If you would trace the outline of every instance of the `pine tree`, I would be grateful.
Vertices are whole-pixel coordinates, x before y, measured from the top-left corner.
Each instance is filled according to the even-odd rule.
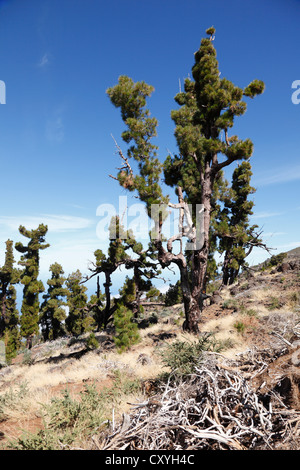
[[[92,316],[97,326],[97,331],[100,331],[103,326],[103,313],[105,302],[105,296],[102,292],[101,293],[99,276],[97,276],[97,286],[96,293],[92,295],[91,296],[89,301],[87,305],[88,310]]]
[[[253,213],[254,202],[249,200],[249,196],[255,193],[255,188],[250,185],[252,173],[251,169],[251,165],[249,161],[244,161],[237,166],[232,175],[232,185],[223,195],[224,208],[220,213],[220,220],[216,227],[216,231],[220,239],[219,248],[220,253],[224,253],[223,272],[223,285],[232,284],[238,275],[241,268],[247,268],[246,259],[249,255],[254,247],[259,247],[267,250],[271,250],[263,243],[261,236],[262,231],[258,231],[258,225],[250,225],[249,218]]]
[[[63,268],[60,264],[54,262],[49,269],[52,275],[51,278],[47,282],[48,286],[48,291],[43,297],[44,300],[41,306],[41,311],[39,321],[41,328],[44,341],[57,339],[59,337],[64,336],[66,332],[64,322],[66,318],[66,309],[64,308],[67,304],[66,298],[68,291],[66,287],[64,287],[65,280]]]
[[[137,295],[136,290],[136,286],[133,278],[126,276],[125,279],[123,286],[119,289],[119,293],[120,297],[118,299],[118,304],[122,304],[132,311],[132,313],[135,308],[136,297]]]
[[[0,339],[4,338],[5,343],[6,359],[8,361],[16,355],[20,345],[19,317],[19,313],[16,306],[16,290],[14,285],[18,283],[20,274],[19,270],[14,267],[13,242],[7,239],[6,246],[5,262],[4,265],[0,270]]]
[[[112,218],[109,229],[109,244],[107,257],[101,250],[96,250],[94,254],[96,259],[90,268],[92,275],[86,278],[88,279],[103,272],[105,276],[104,289],[105,287],[105,307],[99,317],[102,325],[106,326],[120,303],[116,302],[112,303],[110,288],[112,284],[111,279],[112,275],[119,267],[123,266],[128,270],[133,270],[133,275],[131,280],[127,280],[126,291],[129,289],[131,298],[130,307],[136,319],[140,310],[140,299],[143,292],[148,290],[151,286],[151,279],[159,274],[157,263],[153,259],[153,252],[151,244],[145,251],[142,245],[136,241],[131,230],[125,230],[118,216]]]
[[[244,161],[234,170],[232,178],[232,185],[224,199],[224,208],[222,212],[218,229],[220,239],[219,252],[225,252],[223,266],[223,285],[232,284],[237,276],[240,268],[244,263],[246,252],[245,248],[250,236],[249,225],[249,215],[252,215],[252,210],[254,202],[248,200],[248,196],[254,193],[255,189],[250,186],[251,173],[251,166],[249,161]]]
[[[128,237],[120,223],[119,217],[113,217],[110,222],[109,231],[109,242],[108,253],[107,257],[100,248],[94,252],[95,260],[88,269],[93,273],[85,278],[88,280],[97,275],[97,284],[99,281],[99,274],[103,273],[105,277],[104,288],[105,302],[105,306],[102,310],[98,309],[97,320],[98,330],[104,327],[106,327],[117,307],[116,303],[112,305],[110,288],[112,284],[111,279],[113,274],[129,257],[126,252],[129,248],[127,243]],[[96,290],[99,291],[99,286]]]
[[[155,238],[154,242],[160,264],[164,268],[175,262],[179,269],[186,318],[183,327],[194,333],[198,333],[198,324],[203,306],[203,292],[205,288],[210,247],[210,227],[215,184],[222,170],[235,161],[249,159],[253,150],[253,145],[250,139],[241,140],[236,136],[229,137],[228,132],[233,126],[235,117],[243,115],[246,110],[246,104],[243,100],[243,96],[253,98],[264,91],[264,83],[256,79],[243,89],[238,87],[225,78],[221,78],[213,42],[215,30],[212,26],[206,32],[209,37],[202,39],[199,50],[194,55],[195,63],[192,69],[193,80],[185,79],[184,91],[176,95],[175,100],[179,107],[170,114],[175,124],[175,135],[180,154],[173,157],[169,156],[164,166],[167,183],[175,188],[179,203],[173,206],[190,219],[188,230],[184,230],[183,223],[177,237],[170,238],[165,249],[163,242],[162,226],[167,212],[162,210],[160,217],[155,217]],[[163,195],[160,182],[162,166],[157,157],[157,148],[150,141],[156,134],[157,122],[146,108],[146,99],[153,92],[153,88],[143,82],[134,83],[129,77],[121,76],[117,85],[107,90],[108,95],[114,106],[120,108],[122,118],[127,127],[122,136],[123,140],[130,145],[126,157],[118,147],[119,154],[125,164],[116,177],[122,187],[132,191],[136,190],[140,199],[145,202],[149,216],[154,216],[150,209],[153,204],[168,203],[170,198]],[[203,239],[200,248],[198,244],[197,231],[191,222],[193,218],[187,207],[187,203],[203,205]],[[189,269],[182,242],[183,237],[188,238],[194,247],[189,260],[192,264],[192,270]],[[180,252],[175,254],[173,250],[173,243],[176,239],[180,241]],[[129,159],[134,159],[138,166],[138,174],[135,175]]]
[[[116,334],[114,338],[114,341],[119,352],[123,352],[129,349],[133,345],[139,342],[140,337],[137,324],[133,320],[133,315],[132,310],[128,309],[126,306],[121,304],[117,309],[114,315],[114,323]]]
[[[184,302],[183,301],[181,286],[180,281],[178,280],[175,285],[170,284],[168,291],[166,292],[165,299],[165,305],[167,306],[171,306],[177,304]]]
[[[33,336],[38,334],[39,305],[39,294],[44,291],[44,287],[42,281],[38,280],[39,270],[39,252],[50,246],[51,245],[45,243],[45,237],[48,230],[47,226],[40,224],[38,229],[28,230],[23,226],[19,226],[19,232],[24,236],[29,239],[28,245],[24,246],[21,242],[16,243],[15,247],[22,255],[19,264],[24,267],[24,269],[21,275],[21,282],[24,286],[23,293],[23,300],[21,310],[21,333],[23,337],[27,339],[27,347],[31,349]]]
[[[94,327],[94,320],[87,308],[88,298],[86,294],[87,288],[82,284],[83,280],[82,274],[78,269],[76,271],[70,274],[66,280],[66,284],[68,291],[68,302],[69,312],[65,322],[68,332],[74,336],[78,336],[84,333],[92,331]]]

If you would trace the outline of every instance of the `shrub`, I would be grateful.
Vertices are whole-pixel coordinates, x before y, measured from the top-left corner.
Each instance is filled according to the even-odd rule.
[[[246,328],[246,325],[241,321],[236,321],[234,324],[234,328],[236,328],[237,332],[243,334]]]
[[[69,446],[75,442],[79,442],[90,436],[104,424],[103,422],[105,417],[103,409],[103,402],[95,387],[86,385],[85,389],[81,393],[80,400],[72,399],[68,391],[64,390],[62,398],[52,398],[50,405],[44,405],[44,416],[45,428],[34,434],[28,433],[24,434],[16,440],[9,443],[8,447],[17,450],[60,450]]]
[[[234,311],[237,311],[238,309],[238,301],[235,299],[228,299],[223,302],[222,307],[224,309],[234,309]]]
[[[258,315],[256,310],[254,309],[245,309],[243,312],[243,314],[249,317],[257,317]]]
[[[281,253],[277,255],[274,255],[268,260],[267,265],[269,267],[273,267],[278,265],[281,264],[286,257],[287,255],[287,253]]]
[[[86,345],[87,349],[92,350],[94,350],[98,348],[99,346],[99,344],[96,338],[94,333],[90,333],[86,341]]]
[[[6,410],[15,409],[21,406],[24,411],[24,399],[29,396],[29,391],[27,382],[24,382],[19,385],[19,389],[14,391],[10,389],[6,392],[0,396],[0,421],[5,420]]]
[[[300,299],[300,293],[297,291],[290,293],[290,300],[291,302],[296,304],[299,303]]]
[[[213,337],[211,333],[205,333],[196,341],[180,341],[178,340],[168,346],[161,354],[161,359],[164,365],[171,369],[171,374],[181,377],[192,373],[201,360],[203,352],[208,350],[217,352],[222,349],[221,345]]]
[[[117,410],[123,403],[128,401],[128,395],[135,394],[141,391],[141,382],[136,378],[130,377],[116,369],[113,373],[114,386],[104,387],[98,392],[95,386],[86,384],[79,397],[72,398],[67,389],[63,391],[61,396],[53,398],[49,404],[41,406],[44,424],[44,428],[35,433],[25,433],[16,439],[8,442],[5,448],[16,450],[68,450],[77,446],[86,447],[94,434],[100,435],[106,431],[111,419],[113,409]],[[19,391],[10,391],[0,396],[0,420],[5,418],[6,407],[13,408],[20,406],[24,407],[24,399],[30,393],[26,384],[22,384]]]
[[[272,296],[270,299],[270,303],[268,307],[269,310],[272,310],[279,309],[281,306],[280,300],[276,297]]]
[[[26,348],[23,354],[22,364],[25,365],[32,365],[34,362],[32,355],[32,354],[31,350]]]

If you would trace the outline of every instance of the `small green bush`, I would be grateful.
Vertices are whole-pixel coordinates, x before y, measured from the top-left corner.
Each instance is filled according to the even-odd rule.
[[[98,348],[99,346],[99,344],[94,333],[90,333],[86,341],[86,345],[87,349],[92,350],[94,350]]]
[[[241,321],[236,321],[234,324],[234,328],[236,328],[237,332],[243,334],[246,328],[246,325]]]
[[[133,316],[132,311],[127,308],[121,304],[114,314],[114,324],[116,332],[116,336],[113,338],[117,348],[118,352],[121,353],[129,349],[133,345],[140,341],[140,336],[137,323],[132,322]]]
[[[62,398],[52,398],[50,405],[43,405],[44,413],[44,428],[35,434],[25,433],[16,440],[9,443],[8,447],[15,450],[60,450],[63,448],[67,449],[71,444],[79,442],[85,439],[91,435],[103,425],[105,416],[103,410],[103,401],[94,386],[86,386],[82,392],[80,400],[72,399],[67,389],[65,390]]]
[[[274,255],[267,261],[266,266],[268,267],[272,267],[277,266],[282,263],[285,258],[287,257],[287,253],[281,253],[277,255]]]
[[[161,354],[162,363],[167,367],[171,369],[171,374],[180,377],[188,375],[193,373],[196,367],[200,362],[204,351],[212,351],[219,352],[222,348],[219,342],[216,341],[211,333],[205,333],[196,341],[191,342],[189,341],[176,341],[167,346],[165,350]]]
[[[297,291],[290,293],[290,300],[291,302],[296,304],[300,302],[300,293]]]
[[[14,391],[10,389],[6,392],[4,394],[0,395],[0,422],[5,416],[5,410],[8,409],[14,409],[19,406],[21,402],[24,409],[24,398],[25,398],[29,395],[29,391],[27,382],[23,382],[19,385],[19,389]]]
[[[251,317],[257,317],[258,315],[256,310],[254,309],[245,309],[244,314],[245,315]]]
[[[26,348],[23,354],[22,364],[25,365],[32,365],[34,362],[32,355],[32,354],[31,350],[27,349]]]
[[[235,299],[227,299],[229,300],[225,300],[222,305],[222,308],[234,309],[234,311],[237,311],[239,307],[238,305],[238,301]]]
[[[272,296],[270,299],[270,303],[268,307],[269,310],[272,310],[279,309],[281,306],[280,300],[276,297]]]

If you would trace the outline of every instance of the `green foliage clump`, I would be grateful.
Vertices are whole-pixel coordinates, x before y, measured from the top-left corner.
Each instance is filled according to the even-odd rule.
[[[237,331],[238,333],[243,334],[245,332],[246,326],[244,322],[240,321],[236,321],[233,326],[234,326],[234,327]]]
[[[138,325],[132,321],[133,316],[132,311],[127,308],[123,305],[120,305],[116,311],[114,315],[114,324],[116,332],[114,339],[117,348],[120,353],[125,351],[129,349],[133,345],[140,341],[140,337],[138,329]]]
[[[92,331],[88,337],[86,341],[86,345],[87,349],[92,350],[94,350],[98,348],[99,346],[99,344],[94,333]]]
[[[273,310],[281,308],[282,305],[280,301],[277,297],[273,296],[270,297],[270,302],[268,306],[269,311],[270,310]]]
[[[16,307],[16,288],[13,286],[19,282],[20,275],[20,271],[14,267],[13,243],[11,240],[7,240],[6,245],[5,262],[3,267],[0,267],[0,338],[3,342],[4,340],[6,360],[8,362],[14,357],[15,357],[20,346],[19,315],[19,313]]]
[[[15,246],[17,251],[23,254],[22,255],[19,264],[24,267],[21,277],[21,282],[24,286],[23,293],[23,299],[21,311],[21,333],[23,337],[27,338],[27,345],[31,348],[32,337],[38,333],[39,307],[39,294],[45,290],[42,282],[38,280],[39,270],[39,252],[49,247],[49,244],[44,243],[46,234],[48,230],[47,226],[40,224],[38,228],[34,230],[27,230],[24,226],[20,226],[19,230],[22,235],[29,239],[28,245],[26,246],[19,242]]]
[[[68,301],[69,313],[66,319],[66,325],[68,332],[73,335],[78,336],[86,332],[90,332],[94,325],[94,321],[87,307],[87,297],[86,293],[87,289],[82,283],[82,273],[78,270],[69,275],[67,279],[66,284],[68,291],[67,297]]]
[[[200,362],[204,351],[209,351],[220,352],[222,349],[222,344],[216,341],[211,333],[205,333],[198,338],[198,341],[176,341],[167,346],[165,350],[161,354],[162,363],[171,370],[171,374],[178,377],[182,377],[193,373],[196,366],[198,366]]]
[[[24,351],[23,355],[22,364],[25,365],[32,365],[34,362],[32,355],[32,354],[31,350],[26,348]]]
[[[49,285],[48,292],[43,297],[44,301],[41,306],[41,311],[39,320],[42,330],[43,337],[45,341],[50,340],[54,340],[65,335],[66,331],[65,330],[64,321],[66,318],[66,312],[65,308],[67,304],[66,299],[68,291],[64,286],[65,279],[63,276],[64,272],[61,265],[57,263],[55,263],[50,266],[50,271],[52,275],[51,279],[47,281],[48,287]]]
[[[165,304],[166,306],[170,306],[182,303],[183,301],[182,291],[180,281],[177,281],[175,285],[171,284],[168,290],[165,295]]]
[[[269,259],[267,263],[267,267],[272,267],[277,266],[282,263],[287,256],[287,253],[279,253],[278,255],[274,255]]]
[[[264,246],[260,237],[260,233],[257,232],[258,226],[249,224],[249,218],[253,213],[254,202],[247,198],[255,192],[255,188],[251,187],[250,184],[252,174],[250,161],[244,161],[235,168],[232,177],[232,186],[222,193],[222,197],[224,204],[224,209],[220,212],[218,222],[216,226],[217,233],[220,238],[219,248],[219,252],[225,254],[223,265],[223,284],[233,284],[239,272],[240,268],[246,266],[246,259],[251,252],[254,246]]]
[[[22,382],[17,390],[13,390],[12,388],[0,395],[0,422],[5,419],[7,409],[15,409],[21,407],[23,411],[25,407],[24,400],[29,394],[29,390],[27,382]]]

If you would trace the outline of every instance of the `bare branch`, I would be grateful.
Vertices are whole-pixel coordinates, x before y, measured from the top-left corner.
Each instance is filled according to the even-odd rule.
[[[133,171],[129,163],[129,162],[128,158],[124,155],[122,150],[118,144],[112,134],[111,136],[115,143],[117,150],[117,152],[122,160],[123,160],[125,164],[123,167],[117,169],[121,170],[124,169],[128,170],[131,176],[133,176]]]

